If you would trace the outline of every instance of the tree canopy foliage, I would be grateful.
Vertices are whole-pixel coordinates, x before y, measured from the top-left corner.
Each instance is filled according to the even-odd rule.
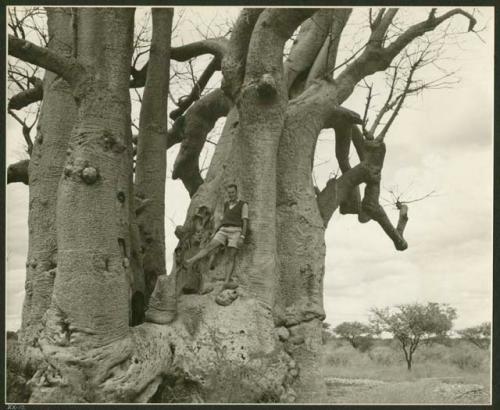
[[[490,345],[491,333],[491,322],[485,322],[479,325],[458,330],[457,333],[460,337],[469,342],[482,349],[488,349]]]
[[[399,341],[400,346],[404,353],[407,364],[409,370],[411,370],[413,355],[421,342],[427,341],[434,337],[441,337],[446,336],[453,326],[453,321],[457,316],[456,310],[447,304],[431,303],[424,304],[418,303],[396,305],[394,308],[374,308],[371,310],[372,316],[370,320],[375,333],[387,332],[393,335],[394,338]]]
[[[334,328],[334,332],[341,337],[347,340],[355,349],[359,348],[364,338],[369,337],[372,333],[371,329],[368,325],[355,321],[353,322],[343,322]]]

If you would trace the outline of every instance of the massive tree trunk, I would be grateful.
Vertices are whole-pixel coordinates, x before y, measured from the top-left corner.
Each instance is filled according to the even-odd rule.
[[[311,110],[300,110],[300,105],[292,102],[288,108],[283,133],[281,137],[278,155],[278,172],[277,235],[279,262],[279,284],[275,307],[276,316],[280,325],[287,327],[293,339],[301,342],[294,346],[293,354],[301,370],[301,382],[300,397],[302,401],[310,402],[321,395],[323,377],[320,373],[321,361],[321,322],[325,317],[322,298],[325,254],[324,227],[317,205],[311,173],[312,163],[316,141],[321,123],[311,124]]]
[[[69,84],[62,78],[47,70],[43,84],[44,98],[29,167],[29,242],[24,302],[20,335],[20,341],[25,345],[34,346],[43,327],[42,318],[50,304],[54,280],[57,270],[56,205],[58,184],[62,174],[69,137],[76,115],[76,107]],[[68,57],[72,55],[72,43],[66,43],[72,32],[70,10],[62,8],[49,8],[47,12],[50,43],[49,49]]]
[[[31,400],[54,401],[88,400],[89,391],[84,381],[82,365],[77,358],[94,348],[98,348],[127,337],[128,331],[128,291],[130,284],[129,191],[131,172],[130,97],[128,91],[133,29],[133,9],[89,9],[78,9],[75,15],[74,44],[77,60],[70,75],[73,93],[78,104],[78,118],[70,135],[69,152],[57,195],[57,270],[51,304],[47,314],[47,321],[39,344],[45,359],[64,381],[54,397],[43,392],[43,383],[34,390]],[[100,360],[87,357],[89,368]]]

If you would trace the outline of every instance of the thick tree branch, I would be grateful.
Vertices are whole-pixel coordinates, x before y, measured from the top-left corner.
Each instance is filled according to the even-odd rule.
[[[372,10],[370,7],[369,12],[369,21],[371,30],[374,31],[380,22],[383,15],[384,14],[386,9],[385,8],[381,8],[378,12],[377,15],[373,21],[372,18]]]
[[[333,178],[328,181],[324,189],[317,194],[318,207],[325,227],[327,226],[333,214],[340,204],[349,199],[353,192],[361,183],[365,181],[367,171],[364,164],[359,164],[348,170],[338,178]]]
[[[171,59],[182,62],[204,54],[213,54],[220,62],[226,53],[229,43],[229,42],[226,38],[222,37],[207,39],[185,45],[171,48]]]
[[[326,77],[333,69],[335,67],[338,49],[344,27],[345,27],[352,12],[352,9],[344,8],[339,9],[332,9],[330,23],[328,29],[328,33],[320,50],[308,74],[305,87],[307,88],[315,79]]]
[[[228,45],[228,40],[222,37],[198,41],[177,47],[172,47],[170,58],[176,61],[183,62],[205,54],[210,54],[214,55],[214,71],[220,69],[220,62],[226,53]],[[145,85],[148,63],[146,63],[139,71],[134,67],[131,68],[131,75],[132,77],[130,85],[131,88],[139,88]]]
[[[316,11],[315,9],[276,9],[267,9],[261,13],[255,26],[255,30],[259,29],[258,35],[253,35],[249,44],[244,81],[245,85],[256,83],[259,94],[266,98],[278,92],[283,76],[282,50],[287,39],[292,35],[294,30],[306,19]],[[269,58],[261,58],[266,54]]]
[[[294,98],[298,94],[303,91],[306,78],[313,65],[316,58],[329,34],[329,30],[332,22],[332,9],[320,9],[302,24],[296,39],[288,57],[284,65],[284,74],[289,92],[290,98]]]
[[[379,204],[381,172],[385,156],[385,143],[381,140],[364,140],[364,159],[353,168],[347,170],[341,177],[330,179],[323,190],[317,196],[318,205],[323,221],[326,227],[334,212],[343,201],[347,200],[354,190],[362,183],[366,183],[365,193],[359,209],[359,216],[360,222],[365,222],[369,219],[375,220],[392,240],[397,250],[405,250],[408,246],[403,236],[404,231],[408,217],[406,205],[401,204],[398,225],[394,228],[383,207]]]
[[[10,98],[8,105],[8,110],[19,110],[35,102],[42,100],[43,96],[43,84],[42,80],[36,77],[33,77],[30,82],[34,85],[32,87],[22,91]]]
[[[167,137],[167,141],[182,141],[180,149],[174,164],[172,179],[181,179],[192,198],[198,188],[203,182],[200,172],[199,165],[199,156],[205,142],[207,136],[212,129],[219,118],[227,115],[231,106],[231,102],[225,95],[221,89],[217,89],[196,102],[192,106],[186,113],[184,117],[180,117],[178,121],[182,118],[182,123],[170,129]]]
[[[377,15],[376,23],[372,27],[372,33],[368,41],[369,44],[373,45],[382,46],[386,36],[389,27],[398,11],[398,8],[392,8],[387,11],[386,12],[384,8],[382,12]]]
[[[398,223],[396,229],[401,236],[403,235],[408,219],[408,206],[405,204],[401,203],[397,203],[396,205],[399,210],[399,216]]]
[[[233,28],[226,54],[222,61],[222,68],[223,80],[221,88],[230,99],[234,101],[239,93],[243,80],[245,72],[245,65],[247,57],[248,49],[253,30],[258,18],[264,9],[254,8],[243,9],[238,18]]]
[[[171,52],[171,59],[182,62],[204,54],[211,54],[215,57],[200,78],[198,84],[190,95],[190,102],[186,107],[187,99],[182,102],[183,111],[175,114],[176,117],[181,115],[195,99],[192,98],[196,95],[196,88],[201,92],[206,84],[202,86],[203,81],[208,82],[213,72],[220,69],[220,63],[226,51],[228,43],[227,39],[221,37],[196,42],[177,47],[172,47]],[[9,102],[9,108],[19,110],[32,103],[42,100],[43,96],[43,88],[40,84],[36,83],[34,87],[22,92],[11,98]],[[140,88],[145,86],[148,63],[146,63],[139,71],[135,67],[131,67],[131,75],[130,88]]]
[[[335,134],[335,153],[338,164],[342,174],[344,174],[351,169],[349,158],[350,149],[353,131],[353,130],[358,128],[351,123],[345,124],[336,123],[338,124],[334,126]],[[358,186],[354,186],[346,198],[342,198],[340,205],[340,214],[358,214],[360,209],[361,201],[360,191]]]
[[[25,185],[29,185],[29,174],[28,170],[29,164],[29,160],[25,159],[17,162],[8,166],[7,175],[7,184],[11,183],[20,182],[24,183]]]
[[[73,59],[66,58],[46,48],[40,47],[30,42],[9,35],[8,40],[8,54],[28,63],[34,64],[61,76],[70,83],[73,83],[78,80],[85,70],[78,62]]]
[[[365,161],[369,168],[368,178],[364,181],[366,185],[364,197],[362,201],[362,210],[372,219],[378,223],[393,242],[397,250],[403,250],[407,249],[408,245],[401,232],[396,229],[391,222],[382,206],[379,204],[381,171],[382,169],[386,150],[383,140],[365,141],[365,150],[366,156]]]
[[[185,124],[185,115],[176,119],[171,128],[167,130],[166,137],[166,148],[167,150],[174,145],[181,142],[184,136],[183,132]]]

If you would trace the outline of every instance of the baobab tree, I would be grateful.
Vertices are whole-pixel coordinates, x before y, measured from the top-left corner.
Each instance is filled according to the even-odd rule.
[[[464,18],[472,32],[477,21],[467,10],[430,11],[422,21],[404,26],[394,23],[399,9],[380,9],[368,11],[369,34],[364,45],[344,61],[338,61],[340,45],[353,10],[346,8],[312,9],[243,9],[228,37],[210,38],[178,47],[170,47],[173,9],[154,9],[150,58],[142,69],[132,68],[134,8],[48,8],[48,46],[37,46],[14,31],[9,36],[9,55],[46,70],[42,93],[29,102],[44,97],[29,166],[30,210],[30,245],[27,270],[27,291],[20,334],[25,357],[36,363],[37,370],[30,380],[31,402],[144,402],[161,399],[163,392],[182,387],[193,395],[203,395],[203,390],[227,387],[217,379],[238,374],[242,395],[231,400],[269,400],[313,402],[324,389],[320,367],[322,337],[325,230],[335,210],[357,214],[360,222],[377,221],[399,251],[408,248],[403,236],[409,207],[400,203],[398,224],[393,224],[379,203],[381,174],[385,153],[385,138],[407,95],[426,88],[413,77],[429,56],[426,46],[412,48],[443,23]],[[221,290],[227,256],[222,253],[189,269],[181,262],[205,245],[213,233],[215,217],[222,211],[224,187],[235,182],[242,198],[250,203],[250,231],[236,261],[237,290]],[[171,274],[165,274],[163,221],[164,213],[165,150],[180,142],[172,176],[182,180],[192,199],[183,225],[175,229],[179,241]],[[184,61],[206,54],[213,56],[191,93],[177,102],[178,107],[169,114],[174,123],[167,131],[168,61]],[[371,75],[388,70],[393,79],[387,99],[373,121],[369,122],[371,91],[364,116],[342,106],[358,85]],[[342,175],[329,181],[322,190],[313,184],[312,171],[317,137],[323,129],[335,129],[335,153]],[[227,118],[205,179],[201,177],[198,160],[208,133],[222,116]],[[129,87],[145,87],[141,110],[134,177]],[[202,94],[210,78],[219,69],[222,74],[221,88]],[[200,294],[200,275],[215,288],[211,293]],[[352,167],[349,152],[353,144],[360,162]],[[285,47],[292,37],[293,43],[284,60]],[[362,198],[359,185],[366,184]]]

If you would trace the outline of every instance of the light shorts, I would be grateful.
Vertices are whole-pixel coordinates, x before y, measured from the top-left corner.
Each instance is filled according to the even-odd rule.
[[[215,234],[213,239],[223,245],[227,245],[229,247],[238,248],[238,242],[243,228],[239,227],[226,226],[220,228]]]

